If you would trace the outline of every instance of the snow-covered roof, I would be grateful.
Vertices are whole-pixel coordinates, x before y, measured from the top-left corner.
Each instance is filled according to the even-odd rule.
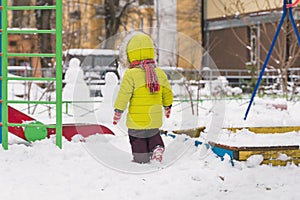
[[[159,66],[160,68],[166,71],[184,71],[184,69],[180,67],[172,66]]]
[[[65,56],[66,55],[68,54],[71,55],[86,56],[91,55],[113,55],[117,56],[119,55],[119,51],[118,50],[106,49],[69,49],[63,52]]]

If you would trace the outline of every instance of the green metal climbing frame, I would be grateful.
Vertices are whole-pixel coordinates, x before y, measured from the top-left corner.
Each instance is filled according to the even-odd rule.
[[[50,6],[8,6],[7,0],[2,0],[2,59],[2,75],[1,79],[2,99],[1,98],[2,106],[2,145],[4,149],[8,149],[8,127],[13,126],[20,126],[24,127],[29,126],[38,126],[35,124],[14,124],[8,122],[8,103],[19,103],[26,104],[30,103],[35,104],[56,104],[56,145],[60,148],[62,148],[62,0],[56,0],[56,5]],[[56,57],[56,78],[47,78],[25,77],[8,77],[8,72],[7,68],[8,64],[8,57]],[[56,101],[51,102],[45,101],[16,101],[8,99],[8,82],[9,80],[41,81],[39,80],[50,81],[56,81]],[[11,10],[56,10],[56,30],[34,30],[16,29],[12,30],[8,29],[8,11]],[[8,52],[8,34],[56,34],[56,49],[55,54],[43,53],[12,53]],[[37,125],[39,126],[52,127],[54,125]]]

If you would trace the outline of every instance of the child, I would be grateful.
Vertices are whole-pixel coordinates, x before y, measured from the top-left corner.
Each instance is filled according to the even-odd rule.
[[[139,163],[146,163],[150,162],[150,159],[161,162],[164,149],[164,144],[160,134],[159,129],[162,125],[162,107],[164,107],[167,119],[170,115],[173,97],[170,85],[166,75],[162,69],[156,67],[154,59],[155,55],[153,43],[149,36],[143,33],[134,34],[126,46],[127,57],[130,67],[125,71],[118,95],[114,105],[115,111],[113,120],[113,124],[116,125],[120,119],[129,102],[127,119],[126,123],[133,156],[133,161]]]

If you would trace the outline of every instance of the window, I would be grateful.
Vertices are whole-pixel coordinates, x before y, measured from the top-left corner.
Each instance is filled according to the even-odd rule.
[[[8,65],[11,66],[15,66],[16,64],[16,59],[14,58],[8,58]]]
[[[87,11],[88,4],[88,0],[85,0],[84,5],[84,10]]]
[[[88,41],[88,25],[86,22],[84,25],[84,41]]]
[[[103,5],[99,5],[97,4],[93,7],[95,7],[95,15],[98,17],[104,17],[105,15],[105,10]]]
[[[144,20],[142,16],[140,19],[140,30],[143,30],[144,28]]]
[[[131,29],[134,30],[135,30],[135,22],[133,18],[131,21]]]
[[[149,14],[148,17],[148,27],[153,27],[153,19],[152,15]],[[151,36],[153,32],[153,28],[150,28],[149,31],[150,31],[149,33]]]
[[[258,59],[258,47],[259,49],[258,45],[258,41],[259,27],[255,26],[251,26],[253,27],[250,27],[250,39],[249,37],[250,41],[250,61],[252,64],[256,64]]]
[[[76,10],[74,11],[69,13],[69,16],[71,20],[80,20],[81,13],[80,10]]]
[[[10,41],[9,44],[9,46],[17,46],[17,41]]]
[[[139,0],[139,5],[154,5],[154,1],[152,0]]]

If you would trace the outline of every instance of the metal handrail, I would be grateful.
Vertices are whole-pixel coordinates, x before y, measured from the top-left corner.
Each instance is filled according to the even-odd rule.
[[[8,28],[7,33],[12,34],[55,34],[56,32],[57,31],[52,29],[50,30],[45,30],[29,29],[9,29]]]
[[[44,53],[7,53],[7,56],[10,57],[56,57],[56,54]]]
[[[8,126],[13,127],[41,127],[52,128],[56,128],[56,125],[52,125],[38,124],[27,124],[13,123],[8,123]]]
[[[56,9],[56,8],[55,4],[54,6],[7,6],[6,9],[9,10],[13,10],[11,11],[16,10],[49,10],[54,9],[52,10]]]
[[[58,102],[54,101],[32,101],[28,100],[30,101],[26,100],[7,100],[8,103],[15,104],[55,104]]]
[[[56,79],[56,78],[40,77],[8,77],[7,80],[17,80],[32,81],[55,81]]]

